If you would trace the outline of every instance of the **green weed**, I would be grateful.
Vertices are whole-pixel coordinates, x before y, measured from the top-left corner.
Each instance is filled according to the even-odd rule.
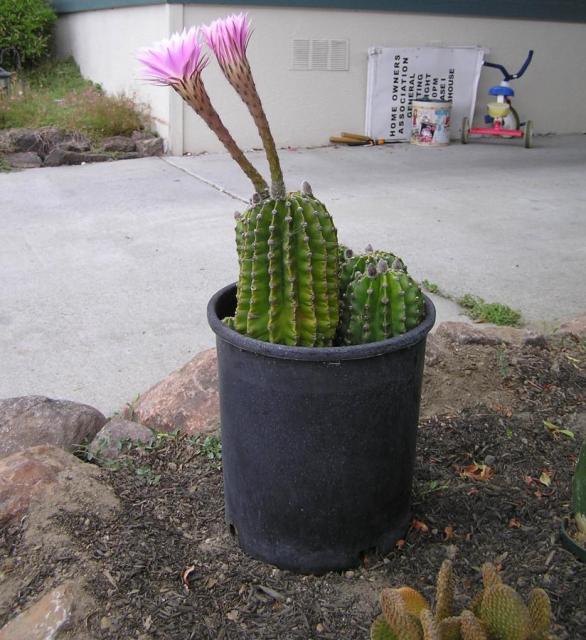
[[[467,314],[474,320],[481,322],[486,322],[502,326],[518,326],[522,318],[521,313],[502,303],[487,303],[481,298],[470,294],[466,294],[457,301],[465,309]]]
[[[222,446],[220,437],[208,435],[202,440],[202,436],[199,435],[192,438],[191,441],[195,448],[197,455],[200,455],[208,459],[215,468],[221,468],[222,452]]]
[[[424,288],[429,292],[434,294],[438,294],[440,293],[440,289],[438,285],[425,279],[424,278],[421,283]]]

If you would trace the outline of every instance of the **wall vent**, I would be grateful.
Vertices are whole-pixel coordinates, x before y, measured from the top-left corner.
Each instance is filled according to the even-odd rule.
[[[292,70],[299,70],[342,71],[348,71],[349,67],[349,40],[334,39],[330,40],[324,39],[293,39],[293,50]]]

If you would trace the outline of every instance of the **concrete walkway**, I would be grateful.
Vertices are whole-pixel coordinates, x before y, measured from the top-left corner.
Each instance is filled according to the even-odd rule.
[[[214,291],[237,277],[232,215],[251,191],[235,164],[224,154],[193,157],[151,159],[0,174],[0,397],[40,393],[89,403],[108,414],[215,342],[205,320],[206,302]],[[586,136],[537,138],[537,149],[525,150],[515,142],[479,142],[440,149],[424,149],[401,145],[370,148],[283,150],[281,155],[289,188],[293,189],[306,177],[334,215],[342,242],[359,249],[369,242],[402,255],[416,278],[430,280],[455,297],[469,292],[519,308],[530,323],[553,323],[586,308],[586,211],[584,188],[586,181]],[[458,311],[444,303],[439,314],[445,319]],[[255,164],[265,167],[261,153],[249,154]]]

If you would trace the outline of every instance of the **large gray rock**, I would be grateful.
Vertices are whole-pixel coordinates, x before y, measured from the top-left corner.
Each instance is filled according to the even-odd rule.
[[[132,152],[136,151],[136,142],[131,138],[123,136],[112,136],[114,137],[107,138],[102,141],[101,147],[103,151],[112,152]]]
[[[84,163],[105,162],[113,159],[111,155],[104,153],[85,152],[69,151],[60,147],[56,147],[45,157],[44,166],[51,167],[65,165],[79,165]]]
[[[92,441],[88,449],[91,456],[98,460],[113,460],[121,455],[123,444],[128,441],[148,443],[153,441],[155,436],[152,430],[138,423],[116,417],[112,419],[104,425]]]
[[[36,445],[51,444],[67,450],[73,450],[75,446],[92,439],[105,423],[106,419],[100,412],[91,406],[64,400],[55,400],[42,396],[25,396],[0,400],[0,458]]]
[[[134,416],[142,423],[157,431],[171,432],[178,429],[189,434],[213,431],[219,427],[219,403],[216,349],[210,349],[199,354],[180,369],[172,373],[141,396],[133,408]]]
[[[91,147],[90,141],[85,135],[78,133],[73,134],[68,134],[63,141],[58,144],[58,147],[67,151],[71,151],[81,153],[90,151]]]
[[[36,152],[43,158],[48,152],[67,138],[67,134],[62,130],[56,127],[50,126],[37,129],[29,129],[23,128],[10,130],[8,136],[13,151],[18,152]]]
[[[527,329],[507,326],[487,326],[480,324],[473,324],[447,321],[440,324],[435,333],[439,339],[458,344],[467,344],[490,345],[504,344],[520,346],[524,345],[545,346],[546,342],[545,336]]]
[[[156,137],[148,138],[136,141],[136,148],[140,155],[144,157],[155,156],[159,156],[164,154],[164,142],[162,138]]]
[[[42,163],[42,158],[35,152],[29,151],[27,152],[20,152],[8,153],[4,155],[5,161],[12,167],[21,169],[32,168],[36,168],[40,167]]]

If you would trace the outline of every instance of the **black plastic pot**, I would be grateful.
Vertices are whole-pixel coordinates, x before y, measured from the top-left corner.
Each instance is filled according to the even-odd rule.
[[[217,338],[226,520],[242,549],[252,556],[283,568],[302,573],[320,573],[358,566],[365,555],[375,552],[386,553],[405,533],[410,521],[410,502],[426,338],[435,321],[435,307],[426,297],[426,317],[422,324],[404,335],[384,341],[351,347],[309,348],[271,344],[248,338],[224,326],[222,318],[233,315],[236,302],[236,285],[230,285],[214,295],[208,306],[208,321]]]
[[[563,546],[572,553],[582,562],[586,562],[586,549],[579,544],[572,538],[568,532],[569,521],[568,517],[561,520],[560,529],[560,536]]]

